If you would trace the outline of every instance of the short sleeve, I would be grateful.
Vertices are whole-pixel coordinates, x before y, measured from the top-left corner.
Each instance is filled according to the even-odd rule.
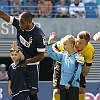
[[[40,52],[45,52],[46,41],[46,37],[44,36],[40,36],[37,41],[37,51]]]
[[[93,49],[89,49],[86,53],[85,60],[86,63],[92,63],[93,62],[94,54],[94,50]]]

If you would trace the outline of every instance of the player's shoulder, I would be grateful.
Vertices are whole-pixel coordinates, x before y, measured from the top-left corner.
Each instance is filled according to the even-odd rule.
[[[93,45],[90,43],[88,43],[87,46],[86,45],[82,51],[81,50],[82,55],[86,56],[89,55],[93,55],[95,51]]]
[[[94,51],[94,49],[93,45],[89,42],[86,48],[88,49],[86,50],[90,50]]]
[[[37,36],[41,36],[39,37],[44,36],[45,36],[44,31],[43,33],[42,29],[35,25],[34,31],[36,31]]]

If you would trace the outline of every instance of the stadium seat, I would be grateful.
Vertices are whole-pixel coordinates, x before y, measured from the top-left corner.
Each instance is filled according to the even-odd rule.
[[[6,12],[8,15],[10,12],[10,8],[8,6],[8,2],[0,2],[0,10],[2,10]]]
[[[96,12],[97,6],[97,4],[93,2],[87,2],[89,3],[85,3],[85,8],[86,14],[86,18],[97,18],[98,17]]]

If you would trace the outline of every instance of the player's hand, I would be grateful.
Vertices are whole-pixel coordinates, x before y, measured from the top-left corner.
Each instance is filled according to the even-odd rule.
[[[100,39],[100,32],[96,33],[93,37],[93,38],[95,41],[99,41]]]
[[[48,39],[48,44],[51,44],[56,35],[56,32],[52,32],[51,34],[50,32],[49,41]]]
[[[70,84],[66,84],[65,87],[67,89],[71,88],[70,87]]]
[[[78,63],[82,64],[82,66],[85,62],[84,58],[81,54],[79,55],[78,55],[75,57]]]
[[[11,98],[12,97],[12,93],[11,89],[8,89],[8,94]]]
[[[11,46],[12,46],[13,49],[17,51],[18,49],[18,47],[15,41],[14,41]]]

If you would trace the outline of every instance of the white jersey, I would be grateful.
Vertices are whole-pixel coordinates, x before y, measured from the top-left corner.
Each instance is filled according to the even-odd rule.
[[[76,14],[77,10],[79,12],[85,12],[85,8],[83,3],[80,2],[77,7],[73,2],[70,6],[69,11],[70,15],[72,15]]]

